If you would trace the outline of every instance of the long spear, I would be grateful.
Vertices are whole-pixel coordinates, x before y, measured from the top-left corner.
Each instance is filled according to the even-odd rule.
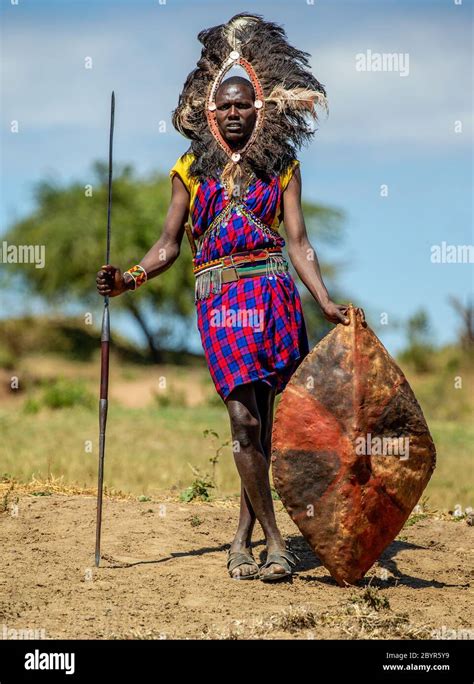
[[[109,308],[109,297],[105,295],[101,334],[101,368],[100,391],[99,420],[99,457],[98,480],[97,509],[95,564],[98,568],[100,561],[100,550],[103,494],[104,461],[105,453],[105,440],[108,404],[109,358],[110,325]],[[110,257],[111,214],[112,196],[112,159],[115,101],[114,91],[112,91],[109,145],[108,201],[107,218],[106,257],[105,263],[109,265]]]

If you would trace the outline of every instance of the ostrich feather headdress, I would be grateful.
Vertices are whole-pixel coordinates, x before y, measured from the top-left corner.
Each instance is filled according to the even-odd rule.
[[[310,140],[316,131],[311,121],[318,121],[316,106],[328,109],[325,88],[311,73],[308,62],[309,54],[290,46],[283,27],[265,20],[259,15],[242,13],[234,16],[227,23],[203,30],[197,36],[204,47],[196,68],[188,75],[172,118],[173,126],[191,141],[190,151],[196,156],[189,172],[201,181],[210,176],[218,179],[220,170],[231,189],[245,170],[253,171],[258,177],[283,173],[295,157],[299,148]],[[255,96],[256,122],[251,136],[242,149],[232,150],[221,134],[217,125],[215,95],[227,72],[236,64],[243,68],[252,84]]]

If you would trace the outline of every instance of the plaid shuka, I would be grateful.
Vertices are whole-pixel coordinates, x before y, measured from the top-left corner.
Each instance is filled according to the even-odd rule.
[[[260,380],[275,388],[277,394],[283,390],[295,370],[309,351],[307,335],[299,293],[290,273],[249,277],[229,283],[223,283],[221,291],[196,302],[198,327],[208,366],[218,394],[224,401],[236,386]],[[225,188],[220,182],[211,179],[199,184],[191,209],[192,229],[197,249],[194,265],[198,266],[208,261],[240,251],[272,247],[284,247],[286,241],[278,233],[280,203],[283,190],[281,177],[275,176],[268,183],[253,177],[242,200],[242,207],[233,209],[228,219],[222,222],[214,220],[229,203]],[[250,210],[254,221],[248,218],[246,208]]]

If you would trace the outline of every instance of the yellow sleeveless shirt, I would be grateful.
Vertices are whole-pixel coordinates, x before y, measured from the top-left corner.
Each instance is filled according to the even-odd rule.
[[[191,165],[194,158],[194,153],[186,153],[179,158],[170,171],[168,176],[172,179],[176,173],[181,179],[189,193],[190,197],[190,211],[193,206],[199,185],[199,180],[190,176],[189,171]],[[300,161],[295,158],[288,168],[280,177],[281,188],[283,193],[292,177],[295,169],[299,165]],[[272,227],[277,230],[280,223],[280,212],[278,207]]]

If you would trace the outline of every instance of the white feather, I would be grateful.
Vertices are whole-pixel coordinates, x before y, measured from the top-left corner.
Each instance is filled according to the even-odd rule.
[[[241,46],[241,40],[236,36],[237,32],[244,28],[247,24],[252,23],[259,20],[255,17],[240,17],[231,22],[228,23],[224,29],[224,35],[232,49],[233,50],[239,50]]]

